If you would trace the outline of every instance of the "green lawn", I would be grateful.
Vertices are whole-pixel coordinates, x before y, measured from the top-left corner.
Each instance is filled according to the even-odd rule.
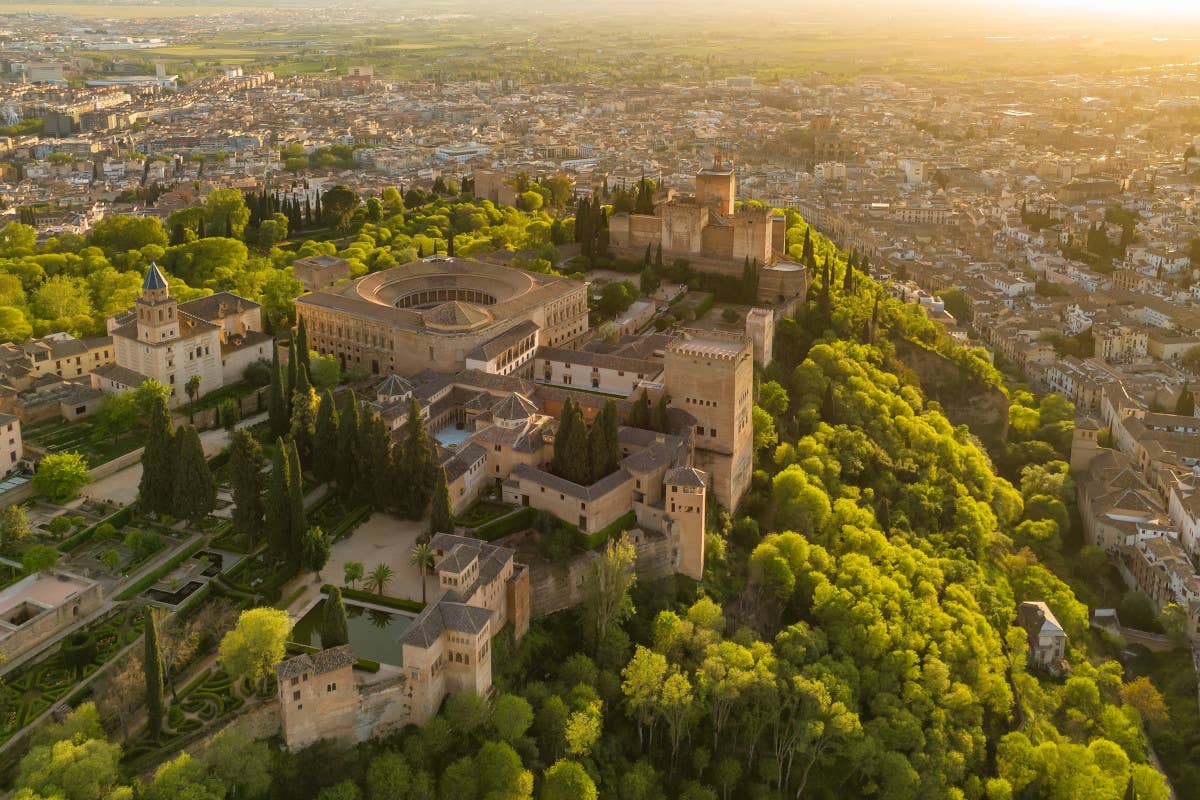
[[[479,500],[455,518],[456,523],[467,527],[474,528],[498,518],[512,511],[512,506],[488,500]]]
[[[45,449],[51,453],[78,452],[84,456],[90,467],[94,468],[143,446],[145,439],[145,429],[139,426],[115,439],[108,437],[100,438],[92,421],[86,419],[72,422],[60,420],[37,424],[25,430],[24,439],[26,443]]]

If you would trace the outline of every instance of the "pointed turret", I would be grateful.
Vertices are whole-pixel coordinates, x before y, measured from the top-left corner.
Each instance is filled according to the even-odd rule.
[[[144,342],[156,343],[178,338],[178,326],[177,303],[170,295],[168,282],[156,263],[151,263],[145,275],[142,286],[142,295],[136,302],[137,313],[138,339]]]

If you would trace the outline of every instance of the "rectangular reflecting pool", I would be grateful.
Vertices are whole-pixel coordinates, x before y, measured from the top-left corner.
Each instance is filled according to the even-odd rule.
[[[415,616],[400,611],[366,607],[344,600],[347,616],[347,625],[350,645],[355,656],[389,665],[401,666],[401,649],[399,638],[411,624]],[[326,599],[321,599],[295,625],[289,640],[299,644],[322,648],[320,630]]]

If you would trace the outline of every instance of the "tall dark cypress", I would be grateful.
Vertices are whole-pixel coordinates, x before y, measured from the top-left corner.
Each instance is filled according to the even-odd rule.
[[[148,605],[143,608],[144,630],[144,656],[143,669],[146,685],[146,698],[148,719],[147,723],[151,737],[155,738],[161,733],[164,714],[164,688],[163,669],[154,610],[152,606]]]
[[[321,622],[319,630],[322,650],[344,645],[349,643],[347,617],[340,587],[333,586],[324,602]]]
[[[299,565],[303,547],[303,538],[308,526],[304,503],[304,494],[303,475],[301,470],[299,457],[294,440],[290,440],[286,443],[288,464],[288,489],[290,522],[288,562]]]
[[[287,558],[290,541],[291,515],[289,492],[290,483],[287,448],[282,438],[277,438],[272,460],[272,469],[268,484],[267,502],[265,512],[265,528],[269,547],[272,553],[281,560]]]
[[[194,426],[189,425],[182,428],[175,436],[176,448],[174,464],[173,507],[175,515],[196,521],[212,511],[216,501],[216,484],[204,454],[199,435]]]
[[[454,533],[454,521],[448,489],[446,473],[444,467],[438,466],[435,471],[434,489],[432,496],[430,522],[428,531],[431,535],[441,532]]]
[[[339,414],[331,391],[327,390],[321,398],[318,410],[313,446],[313,467],[314,477],[323,484],[334,479],[337,468],[339,434]]]
[[[432,496],[435,470],[434,453],[426,430],[419,403],[414,397],[410,402],[401,451],[405,464],[409,484],[407,515],[414,520],[423,516]]]
[[[305,318],[300,316],[298,322],[295,346],[298,359],[298,366],[303,366],[306,372],[311,375],[311,362]]]
[[[233,520],[235,530],[252,544],[256,543],[262,532],[264,511],[262,495],[262,477],[261,470],[263,461],[262,448],[247,430],[241,429],[233,432],[231,439],[230,470],[234,507]]]
[[[175,439],[171,417],[165,398],[156,395],[148,411],[148,427],[145,448],[142,459],[143,471],[139,486],[139,494],[142,504],[147,510],[161,514],[172,513]]]
[[[350,400],[338,421],[335,476],[338,488],[343,496],[352,496],[355,492],[355,470],[357,435],[360,424],[358,402],[352,390]]]
[[[290,406],[284,385],[284,379],[280,361],[278,344],[273,341],[271,380],[269,395],[268,408],[269,421],[271,434],[276,437],[284,436],[290,427]]]
[[[284,392],[283,396],[288,399],[291,398],[298,384],[297,374],[297,370],[299,362],[297,355],[296,339],[293,334],[289,334],[288,359],[286,377],[287,381],[283,388]]]

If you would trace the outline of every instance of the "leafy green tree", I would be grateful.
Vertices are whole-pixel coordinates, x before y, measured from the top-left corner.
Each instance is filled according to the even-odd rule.
[[[401,754],[392,752],[382,752],[371,759],[366,771],[366,800],[409,800],[413,779],[412,771],[406,759]]]
[[[359,204],[359,196],[345,185],[339,184],[327,190],[322,194],[321,198],[325,222],[338,230],[343,230],[347,228],[352,217]]]
[[[591,562],[584,578],[583,591],[584,597],[582,606],[586,639],[597,651],[608,639],[610,630],[625,621],[633,612],[634,608],[630,592],[636,580],[634,568],[636,559],[635,550],[627,535],[622,534],[621,538],[608,542],[602,555]]]
[[[491,723],[500,739],[509,744],[514,744],[523,738],[533,723],[534,717],[532,708],[528,700],[519,695],[505,693],[496,698],[491,710]]]
[[[250,799],[264,797],[271,783],[271,752],[266,740],[255,740],[243,725],[234,724],[222,730],[211,739],[203,752],[202,760],[211,774],[227,787],[233,797]]]
[[[400,486],[408,488],[401,505],[403,513],[411,519],[420,519],[429,505],[434,489],[436,465],[432,445],[426,429],[419,403],[414,397],[410,402],[401,444],[395,455],[397,460],[393,471]],[[386,505],[388,500],[386,490],[380,500],[381,504]]]
[[[27,575],[45,571],[55,566],[59,556],[58,550],[52,546],[46,545],[33,545],[27,549],[22,556],[22,572]]]
[[[189,425],[181,429],[175,436],[176,452],[174,467],[172,508],[175,515],[196,521],[212,511],[216,502],[216,484],[204,454],[199,435],[195,428]]]
[[[564,404],[554,442],[554,452],[550,465],[550,471],[562,478],[584,486],[590,483],[591,470],[588,460],[587,428],[580,408],[574,400],[568,398]]]
[[[205,198],[204,215],[207,231],[218,231],[230,238],[242,238],[250,218],[250,211],[241,192],[236,189],[218,189],[213,191]]]
[[[343,567],[343,582],[353,589],[359,581],[363,580],[365,572],[364,565],[360,562],[349,561],[345,563]]]
[[[222,638],[219,648],[219,658],[222,665],[231,675],[248,678],[262,686],[270,675],[274,665],[283,659],[286,653],[285,644],[292,627],[290,618],[285,611],[269,608],[254,608],[241,613],[234,628]]]
[[[164,716],[164,686],[162,662],[158,638],[158,630],[153,607],[147,606],[143,609],[144,625],[144,643],[143,670],[145,678],[145,692],[149,731],[152,737],[156,737],[161,733]]]
[[[262,469],[264,461],[261,447],[249,431],[235,430],[231,436],[230,455],[230,478],[232,486],[232,497],[234,505],[233,516],[234,528],[249,542],[256,543],[263,531],[264,508],[262,495],[263,489]]]
[[[30,530],[28,517],[24,506],[15,503],[0,509],[0,552],[13,553],[15,548],[28,537]]]
[[[22,797],[22,790],[28,791],[30,800],[36,798],[72,800],[107,800],[117,785],[119,777],[118,764],[121,753],[120,747],[103,739],[100,731],[93,736],[81,735],[66,738],[56,742],[35,745],[21,760],[15,784],[18,790],[17,797]],[[94,714],[94,706],[85,704]],[[80,714],[82,709],[78,709],[73,716]]]
[[[362,796],[361,788],[351,779],[347,779],[323,789],[317,795],[317,800],[360,800]]]
[[[544,773],[541,795],[542,800],[597,800],[598,794],[594,781],[577,761],[559,760]]]
[[[77,497],[82,487],[91,482],[87,463],[81,454],[73,452],[51,453],[40,461],[32,481],[32,488],[40,495],[55,503],[64,503]]]
[[[481,797],[511,798],[511,800],[531,800],[533,788],[533,774],[524,768],[519,755],[508,743],[488,741],[481,746],[475,758],[479,790]]]

